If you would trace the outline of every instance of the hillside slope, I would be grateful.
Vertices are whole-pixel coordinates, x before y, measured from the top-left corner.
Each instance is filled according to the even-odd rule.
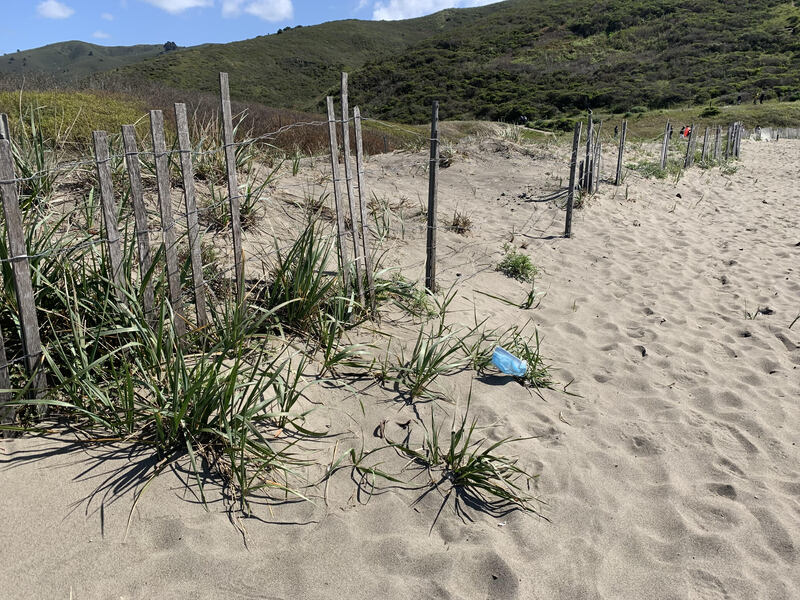
[[[67,82],[79,79],[95,73],[113,69],[159,55],[165,49],[160,45],[144,45],[107,47],[79,41],[68,41],[10,54],[0,57],[0,75],[37,73],[50,75],[57,81]]]

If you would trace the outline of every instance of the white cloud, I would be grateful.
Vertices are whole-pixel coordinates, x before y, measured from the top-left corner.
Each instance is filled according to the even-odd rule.
[[[213,0],[142,0],[161,9],[172,14],[177,14],[193,8],[213,6]]]
[[[429,14],[449,8],[464,7],[476,7],[497,2],[500,0],[388,0],[388,2],[376,1],[373,12],[373,20],[397,20],[413,18]]]
[[[99,31],[96,31],[92,34],[93,38],[100,39],[107,39],[111,38],[111,35],[103,31],[97,30]]]
[[[363,9],[369,5],[370,1],[371,0],[360,0],[358,5],[355,11],[359,11]]]
[[[112,21],[114,20],[114,16],[112,14],[108,13],[102,13],[101,15],[101,19],[108,21]]]
[[[52,19],[66,19],[76,12],[71,8],[56,0],[46,0],[37,4],[37,13],[42,17]]]
[[[292,0],[223,0],[222,7],[222,11],[223,17],[230,18],[236,17],[242,14],[242,12],[255,16],[266,21],[283,21],[293,18],[293,7]]]

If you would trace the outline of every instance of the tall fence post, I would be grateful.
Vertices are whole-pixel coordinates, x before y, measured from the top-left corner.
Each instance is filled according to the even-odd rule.
[[[144,285],[143,294],[143,303],[146,317],[153,326],[154,294],[152,279],[152,261],[150,245],[150,236],[148,216],[144,201],[138,150],[134,125],[122,125],[122,132],[125,157],[129,179],[135,223],[135,231],[138,252],[140,276]]]
[[[719,162],[721,155],[721,126],[717,125],[715,133],[714,152],[713,157],[714,155],[714,161]]]
[[[702,162],[705,163],[708,157],[709,148],[710,128],[706,126],[704,134],[701,158]]]
[[[174,316],[173,322],[177,337],[181,339],[186,335],[186,320],[184,311],[177,254],[177,247],[174,218],[172,214],[170,192],[170,179],[164,131],[163,113],[159,110],[150,110],[151,128],[161,220],[162,236],[165,252],[168,286],[170,302]]]
[[[621,176],[623,160],[624,151],[625,147],[627,130],[627,120],[623,120],[622,124],[619,147],[617,166],[616,170],[615,179],[615,186],[619,186],[621,182]]]
[[[684,168],[688,168],[692,166],[694,162],[695,140],[695,126],[693,123],[690,127],[690,131],[687,145],[687,149],[686,156],[684,162]]]
[[[356,147],[356,166],[361,224],[361,239],[364,256],[367,281],[371,311],[376,315],[376,296],[370,243],[369,238],[370,233],[368,224],[367,203],[368,191],[364,169],[364,158],[362,128],[360,109],[356,106],[354,110],[354,124]]]
[[[229,86],[228,73],[219,72],[221,107],[223,126],[223,137],[225,154],[233,243],[237,297],[243,300],[244,296],[244,258],[242,244],[240,209],[240,196],[236,168],[235,144]]]
[[[726,160],[730,159],[732,142],[733,132],[733,125],[729,124],[727,129],[726,144],[725,148],[724,159]]]
[[[8,118],[6,113],[0,113],[0,139],[10,140],[10,132],[9,127]]]
[[[668,119],[665,126],[665,130],[663,138],[660,159],[660,169],[662,170],[666,169],[666,166],[668,157],[669,141],[671,129],[671,125]]]
[[[200,239],[199,237],[198,212],[196,203],[192,157],[192,149],[189,134],[186,105],[182,103],[175,103],[174,107],[176,119],[183,186],[184,190],[184,202],[186,211],[187,227],[191,266],[193,279],[193,293],[195,300],[195,309],[198,328],[205,328],[208,324],[203,274]]]
[[[439,140],[438,135],[439,102],[434,100],[432,107],[429,170],[429,184],[427,226],[426,261],[425,287],[432,292],[436,292],[436,267],[437,189],[437,179],[439,163]]]
[[[104,223],[110,269],[110,278],[114,285],[114,293],[118,300],[122,301],[124,297],[123,293],[122,252],[115,205],[113,191],[108,142],[106,131],[93,131],[94,150],[100,190],[103,218]]]
[[[349,292],[349,273],[350,268],[347,249],[346,232],[340,187],[341,179],[339,165],[339,158],[333,97],[326,98],[327,107],[331,163],[335,208],[337,223],[337,230],[339,263],[345,291]]]
[[[16,183],[13,158],[9,140],[0,140],[0,193],[2,200],[8,238],[9,261],[11,262],[20,321],[22,342],[27,372],[32,379],[31,394],[34,398],[39,396],[46,383],[42,365],[42,352],[38,321],[35,308],[27,246],[23,229]]]
[[[341,81],[342,131],[343,160],[344,164],[346,188],[348,197],[348,204],[350,213],[353,238],[355,270],[357,281],[357,287],[360,303],[364,305],[364,279],[362,270],[363,264],[362,257],[363,251],[359,229],[360,216],[355,206],[355,194],[353,184],[353,177],[351,165],[350,138],[348,88],[348,76],[347,72],[341,72]]]
[[[570,166],[570,172],[569,187],[567,199],[565,229],[564,238],[571,238],[572,221],[572,217],[576,184],[576,173],[582,126],[582,122],[576,122],[574,130],[573,142]]]
[[[602,154],[602,144],[599,140],[599,130],[598,133],[598,140],[595,151],[594,168],[594,178],[593,191],[596,192],[599,188],[601,170]]]

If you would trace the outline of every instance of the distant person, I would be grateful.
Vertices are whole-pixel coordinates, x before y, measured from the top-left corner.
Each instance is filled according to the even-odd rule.
[[[763,104],[765,97],[765,93],[762,92],[760,95],[759,99],[759,103],[762,104]]]
[[[528,122],[528,118],[524,115],[523,115],[519,117],[518,122],[519,125],[526,125]]]
[[[742,103],[742,97],[740,94],[737,98],[736,104],[739,105]]]

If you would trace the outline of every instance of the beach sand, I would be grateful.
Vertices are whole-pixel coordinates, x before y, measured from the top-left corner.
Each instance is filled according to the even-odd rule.
[[[527,199],[546,195],[567,180],[568,148],[554,143],[525,149],[505,139],[483,139],[459,145],[450,168],[440,170],[440,223],[446,224],[456,209],[470,215],[474,225],[468,236],[439,230],[439,285],[458,290],[447,321],[466,328],[477,318],[494,327],[533,322],[557,385],[538,396],[508,378],[464,372],[439,379],[434,385],[453,401],[422,404],[422,417],[434,409],[448,430],[450,414],[462,414],[471,389],[471,410],[488,438],[529,437],[508,447],[526,470],[539,475],[531,489],[542,517],[516,512],[498,518],[473,510],[462,520],[448,504],[437,518],[442,498],[435,490],[417,502],[421,492],[380,482],[373,496],[366,482],[342,469],[326,485],[308,489],[313,502],[254,502],[254,518],[232,518],[220,493],[210,483],[208,511],[198,500],[191,480],[179,466],[156,478],[139,501],[126,528],[133,499],[155,464],[144,449],[76,444],[54,439],[0,440],[0,589],[2,598],[185,598],[610,599],[800,599],[800,322],[788,328],[800,311],[800,200],[797,193],[800,141],[744,142],[736,172],[692,168],[678,180],[646,180],[629,171],[621,187],[606,184],[575,215],[573,239],[562,239],[564,210]],[[328,463],[349,449],[382,445],[372,432],[384,419],[386,435],[399,440],[409,420],[416,443],[424,431],[411,407],[376,382],[360,381],[351,389],[319,384],[309,390],[310,424],[338,435],[311,448],[321,467],[306,476],[313,482]],[[372,156],[366,168],[371,190],[403,212],[404,240],[396,216],[385,262],[416,281],[424,277],[424,223],[418,213],[428,194],[423,152]],[[537,309],[521,310],[480,292],[521,300],[529,287],[494,270],[507,243],[529,255],[540,270],[535,286],[544,294]],[[285,172],[272,196],[271,219],[288,200],[317,189],[326,161],[316,160],[294,177]],[[412,343],[420,324],[389,315],[382,329]],[[381,468],[399,473],[406,460],[384,451]],[[383,338],[363,327],[358,340],[381,345]],[[606,172],[612,172],[613,152],[608,149]]]

